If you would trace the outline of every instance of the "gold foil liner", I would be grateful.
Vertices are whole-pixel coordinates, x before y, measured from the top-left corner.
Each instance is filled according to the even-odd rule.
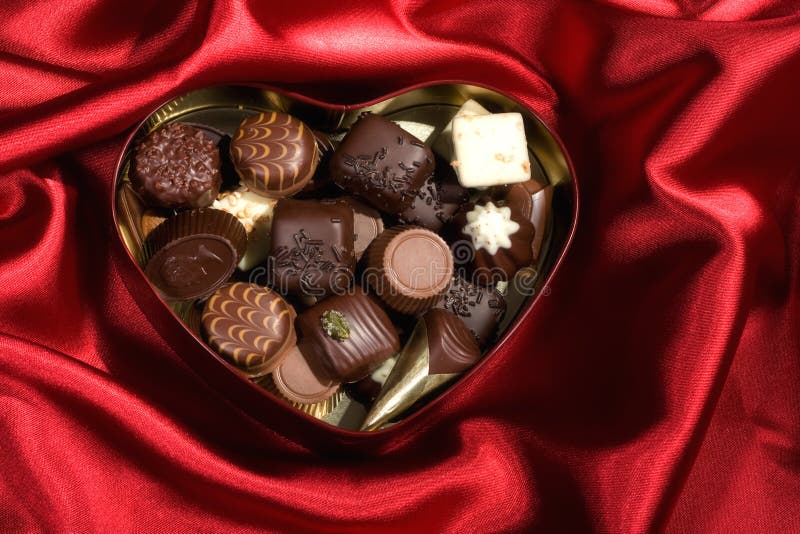
[[[429,374],[429,347],[427,329],[424,320],[419,320],[408,341],[398,355],[396,362],[377,398],[362,424],[361,430],[368,431],[376,430],[399,417],[416,402],[457,377],[461,373]]]
[[[279,391],[275,385],[271,375],[266,376],[258,379],[257,384],[280,399],[298,409],[318,419],[322,419],[333,411],[345,397],[345,392],[341,389],[325,400],[317,403],[309,404],[296,403],[288,399]]]

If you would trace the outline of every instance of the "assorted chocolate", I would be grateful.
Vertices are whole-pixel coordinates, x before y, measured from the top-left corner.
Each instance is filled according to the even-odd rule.
[[[270,392],[314,417],[324,418],[343,401],[363,405],[363,430],[373,430],[401,418],[428,396],[472,367],[496,338],[507,307],[500,288],[540,255],[552,190],[530,180],[530,164],[522,117],[512,113],[492,114],[475,101],[467,101],[443,131],[423,123],[391,120],[373,113],[362,113],[346,132],[319,132],[287,113],[275,111],[247,115],[230,137],[199,125],[172,122],[143,137],[134,147],[129,184],[124,184],[120,210],[138,232],[143,270],[152,283],[221,358]]]

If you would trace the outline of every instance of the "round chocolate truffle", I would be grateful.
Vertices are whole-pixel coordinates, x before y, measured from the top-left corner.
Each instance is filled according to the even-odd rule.
[[[296,344],[296,336],[294,327],[295,311],[280,295],[270,289],[243,282],[235,282],[219,288],[206,302],[202,316],[202,325],[208,342],[211,347],[251,378],[262,376],[272,371]]]
[[[220,169],[221,161],[217,145],[200,130],[191,126],[177,122],[173,122],[151,133],[136,144],[130,180],[134,188],[149,205],[167,208],[196,208],[205,207],[211,204],[219,192],[222,180]]]
[[[435,233],[423,228],[411,226],[398,226],[385,231],[377,238],[368,251],[368,266],[379,276],[370,276],[369,280],[379,297],[392,308],[402,313],[411,314],[421,313],[433,306],[448,287],[454,271],[454,260],[447,243]]]
[[[228,280],[246,249],[247,239],[245,229],[235,217],[225,212],[208,208],[177,213],[162,223],[149,234],[144,244],[145,275],[167,300],[190,300],[202,298],[210,294]]]
[[[242,182],[252,191],[267,197],[275,198],[288,197],[303,189],[311,179],[317,167],[319,158],[317,144],[313,131],[301,121],[287,114],[279,112],[268,112],[249,117],[243,120],[231,141],[230,152],[232,162]]]
[[[332,397],[339,390],[339,383],[328,376],[315,359],[306,357],[300,349],[291,350],[285,359],[275,370],[273,374],[274,385],[281,394],[293,403],[306,404],[312,404],[322,402]]]

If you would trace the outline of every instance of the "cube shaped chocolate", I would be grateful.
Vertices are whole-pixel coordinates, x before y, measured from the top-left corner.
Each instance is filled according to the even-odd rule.
[[[318,297],[328,294],[346,292],[352,283],[355,268],[353,211],[347,204],[330,200],[297,200],[281,199],[274,208],[268,266],[270,285],[280,293]]]
[[[353,126],[333,155],[330,164],[330,172],[333,180],[342,188],[370,203],[373,207],[390,214],[397,214],[410,206],[418,191],[433,171],[435,165],[432,152],[425,144],[392,122],[380,116],[366,112]]]
[[[363,378],[390,357],[396,354],[400,348],[399,336],[390,319],[378,303],[362,289],[356,288],[352,293],[329,297],[300,314],[297,318],[296,325],[301,335],[300,349],[307,358],[313,358],[318,361],[332,379],[342,382],[351,382]]]

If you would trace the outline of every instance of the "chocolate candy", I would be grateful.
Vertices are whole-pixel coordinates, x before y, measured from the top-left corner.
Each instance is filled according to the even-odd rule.
[[[408,314],[420,313],[432,307],[446,290],[454,271],[453,257],[446,242],[434,232],[418,227],[399,226],[384,231],[368,250],[368,263],[371,270],[369,282],[384,302],[397,311]]]
[[[475,339],[471,335],[465,324],[449,311],[436,308],[427,312],[423,317],[427,333],[429,357],[428,374],[443,374],[462,373],[471,367],[480,358],[481,353]]]
[[[534,235],[534,228],[531,222],[512,210],[507,206],[496,206],[492,201],[484,204],[469,205],[454,218],[454,224],[459,231],[460,242],[466,245],[471,253],[473,266],[472,281],[481,285],[490,285],[500,281],[509,281],[520,268],[531,265],[532,259],[532,243]]]
[[[217,145],[201,131],[189,125],[173,122],[151,133],[138,143],[135,148],[131,176],[131,182],[134,188],[149,205],[170,208],[196,208],[209,206],[217,196],[222,180],[220,170],[221,162]]]
[[[273,370],[296,344],[296,336],[294,326],[295,313],[292,307],[275,292],[270,289],[243,282],[235,282],[219,288],[206,302],[201,320],[208,344],[248,376],[252,378],[263,376]]]
[[[322,368],[320,362],[312,357],[306,357],[301,347],[291,350],[287,356],[275,370],[273,374],[274,384],[279,393],[291,402],[303,405],[307,405],[321,403],[333,397],[339,389],[339,383],[330,377]]]
[[[354,251],[356,259],[360,260],[364,253],[375,238],[381,234],[384,230],[384,225],[380,213],[352,197],[342,197],[338,199],[351,207],[354,213],[354,228],[355,232],[354,241]]]
[[[465,187],[485,187],[526,181],[531,179],[531,169],[522,116],[518,113],[502,113],[498,114],[463,116],[454,118],[452,128],[455,160],[451,164],[456,170],[461,185]]]
[[[333,140],[326,134],[317,130],[312,130],[316,142],[319,161],[316,169],[312,177],[296,195],[297,198],[308,198],[319,197],[329,195],[334,197],[338,189],[332,181],[328,169],[329,162],[339,142]]]
[[[364,199],[377,209],[390,214],[399,213],[410,205],[419,189],[434,170],[434,159],[431,150],[420,141],[392,122],[380,116],[366,112],[352,127],[332,157],[330,165],[331,177],[340,187]]]
[[[460,320],[448,311],[439,309],[434,309],[427,312],[418,322],[410,338],[396,358],[396,362],[375,402],[366,417],[361,430],[375,430],[382,425],[395,419],[415,404],[474,365],[480,357],[481,353],[474,339]]]
[[[299,315],[296,324],[301,337],[301,349],[308,359],[316,358],[330,377],[339,382],[349,382],[358,380],[369,374],[372,370],[398,351],[400,347],[399,337],[389,318],[379,305],[360,288],[349,294],[332,296],[313,306]]]
[[[144,245],[145,261],[145,274],[167,300],[190,300],[205,297],[222,285],[231,275],[246,249],[247,238],[245,229],[237,219],[228,213],[208,208],[181,212],[166,220],[148,235]]]
[[[419,190],[411,205],[399,214],[399,219],[402,223],[421,226],[437,232],[446,224],[450,222],[454,215],[469,198],[469,192],[459,184],[454,172],[450,169],[444,167],[441,172],[446,174],[441,180],[432,175]]]
[[[353,210],[346,204],[331,200],[316,201],[283,199],[278,202],[274,210],[273,217],[269,267],[271,285],[282,293],[319,297],[335,292],[344,292],[351,286],[355,268]]]
[[[345,385],[345,389],[348,395],[359,403],[369,406],[373,403],[379,394],[394,365],[396,360],[394,357],[390,357],[369,375],[356,382],[350,383]]]
[[[458,275],[452,279],[450,286],[440,301],[436,304],[436,308],[446,309],[462,320],[473,336],[481,346],[485,346],[492,339],[505,312],[506,306],[504,298],[496,289],[478,286],[471,283]]]
[[[453,159],[453,134],[452,130],[453,120],[458,117],[485,115],[491,114],[484,107],[474,100],[470,99],[463,103],[456,113],[454,117],[442,130],[435,140],[432,147],[434,152],[449,162]]]
[[[277,201],[251,192],[245,185],[234,191],[224,193],[212,204],[213,208],[222,210],[232,214],[243,224],[248,236],[248,241],[246,253],[238,264],[239,269],[245,271],[263,263],[267,259],[269,252],[269,239],[274,207]]]
[[[312,131],[301,121],[287,114],[279,112],[266,112],[244,119],[231,141],[230,152],[232,161],[242,181],[250,190],[267,197],[278,198],[291,196],[302,189],[312,177],[318,165],[317,145]]]

